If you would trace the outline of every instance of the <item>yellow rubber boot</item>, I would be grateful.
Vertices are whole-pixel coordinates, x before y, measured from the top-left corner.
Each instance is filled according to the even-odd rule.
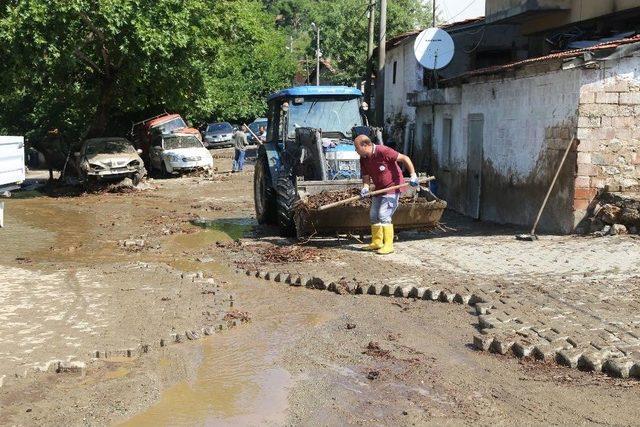
[[[393,242],[394,238],[394,231],[393,224],[382,224],[383,236],[383,241],[384,243],[382,248],[376,251],[378,254],[383,255],[389,254],[394,252]]]
[[[371,224],[371,230],[372,240],[370,244],[363,247],[362,249],[368,251],[374,251],[383,248],[383,231],[382,224]]]

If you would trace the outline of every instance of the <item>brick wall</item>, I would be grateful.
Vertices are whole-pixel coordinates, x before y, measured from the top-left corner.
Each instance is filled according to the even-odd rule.
[[[589,205],[599,191],[603,190],[618,193],[640,193],[640,81],[628,73],[623,77],[616,77],[605,79],[595,84],[587,84],[582,87],[578,112],[578,125],[577,136],[579,140],[575,185],[574,206],[576,224],[586,216]]]

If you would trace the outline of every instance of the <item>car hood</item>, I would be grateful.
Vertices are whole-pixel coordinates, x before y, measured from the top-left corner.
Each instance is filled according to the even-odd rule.
[[[205,135],[208,136],[213,136],[228,135],[232,135],[234,131],[232,130],[228,131],[222,131],[206,132]]]
[[[104,165],[102,166],[115,167],[124,166],[134,160],[138,160],[142,165],[142,160],[137,153],[116,153],[112,154],[104,153],[99,153],[97,154],[84,156],[89,163]]]
[[[170,150],[165,149],[163,152],[164,155],[171,155],[187,157],[199,156],[205,159],[212,156],[207,149],[203,147],[193,147],[195,148],[190,148],[168,149]]]

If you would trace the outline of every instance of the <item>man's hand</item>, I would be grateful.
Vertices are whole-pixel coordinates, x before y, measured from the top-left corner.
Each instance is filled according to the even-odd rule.
[[[370,186],[366,185],[361,189],[360,196],[363,199],[367,197],[369,195],[370,191],[369,187]]]
[[[413,187],[417,187],[419,186],[419,182],[418,180],[417,173],[416,175],[415,173],[411,175],[410,180],[410,185]]]

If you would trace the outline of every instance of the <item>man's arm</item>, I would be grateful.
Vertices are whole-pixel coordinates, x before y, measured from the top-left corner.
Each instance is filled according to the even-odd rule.
[[[414,166],[411,160],[408,156],[402,154],[398,154],[397,162],[405,166],[410,175],[412,176],[416,174]]]
[[[418,181],[417,174],[416,174],[414,166],[411,160],[408,156],[402,154],[398,154],[397,162],[404,165],[409,173],[411,178],[410,177],[410,181],[411,185],[415,187],[418,186]]]

